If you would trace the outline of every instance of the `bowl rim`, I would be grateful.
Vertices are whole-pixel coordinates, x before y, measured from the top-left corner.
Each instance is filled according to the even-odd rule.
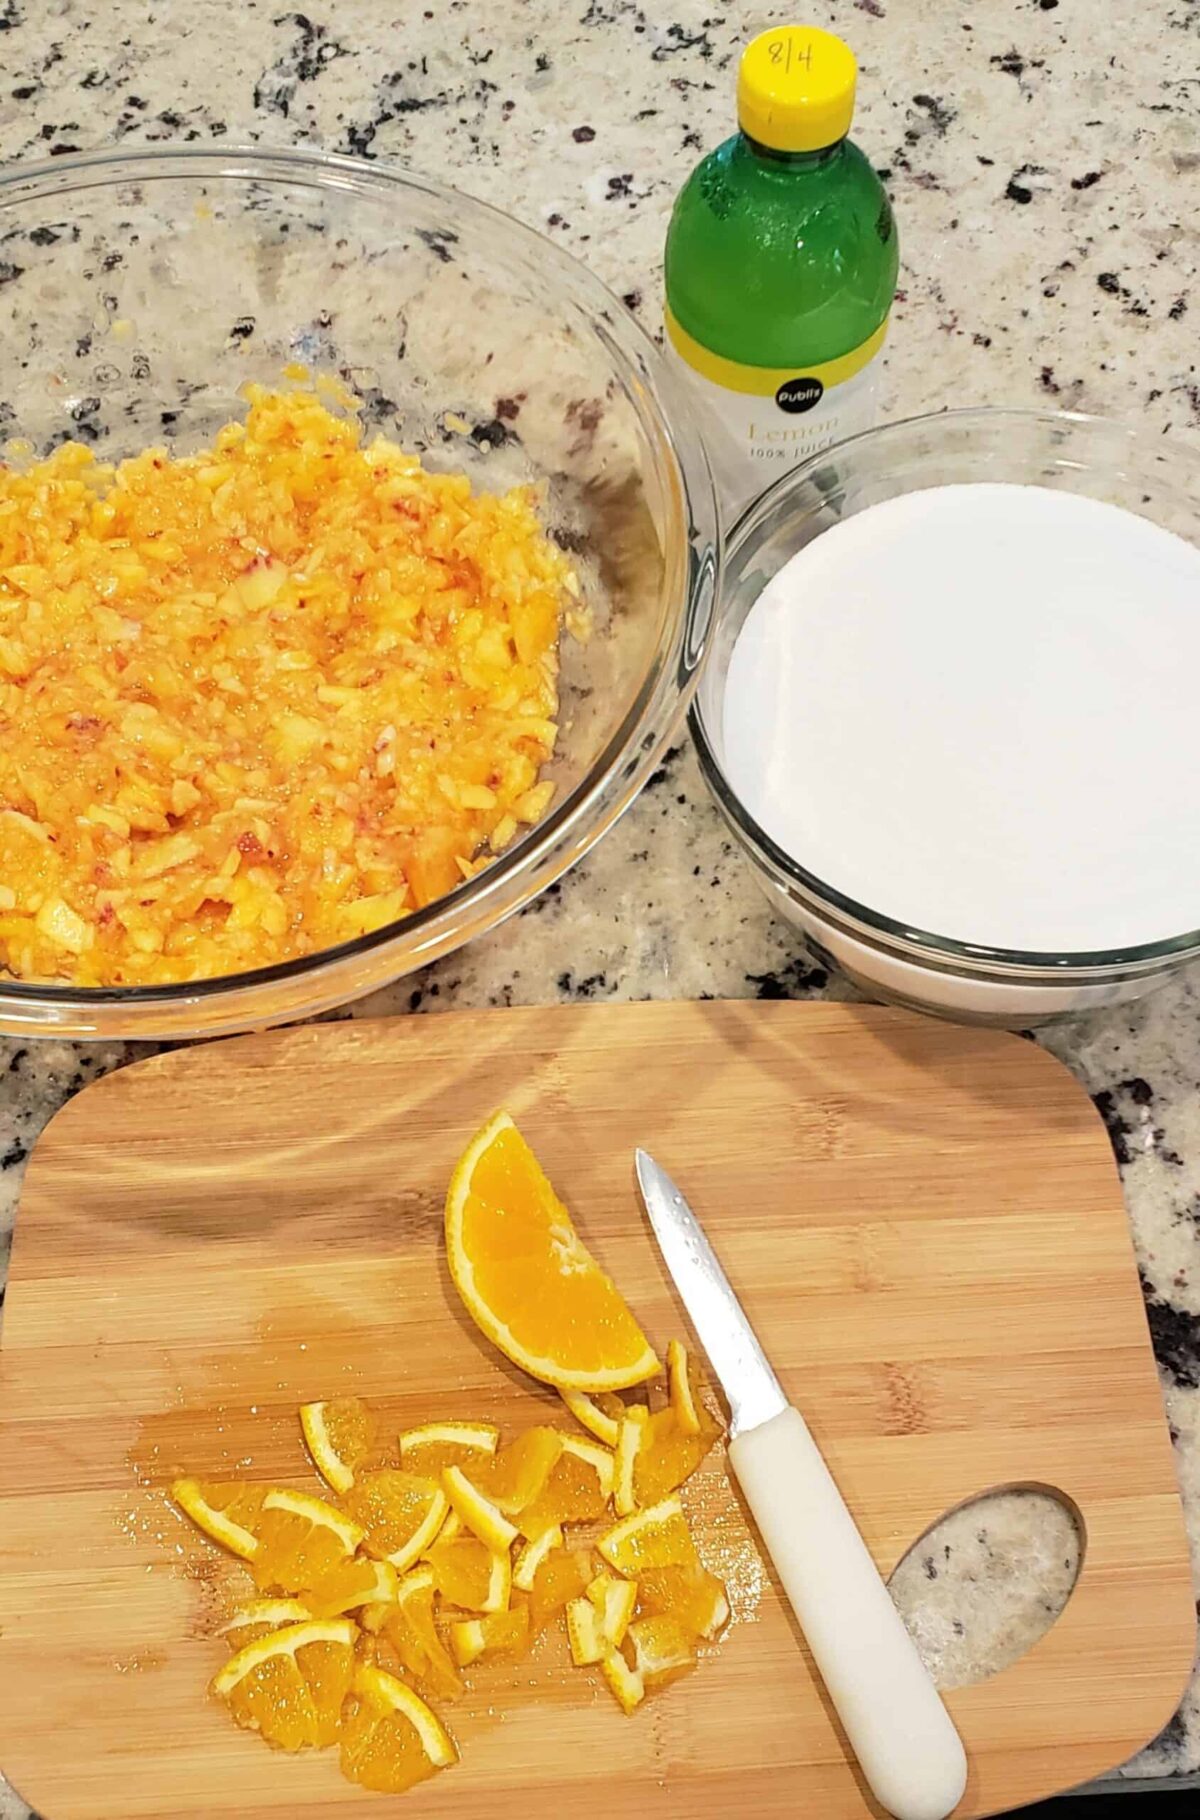
[[[273,182],[376,199],[414,191],[504,238],[504,257],[515,268],[537,261],[537,274],[555,273],[566,291],[590,293],[597,332],[634,382],[629,399],[653,452],[675,468],[672,511],[679,522],[678,578],[670,574],[671,553],[664,540],[664,592],[677,584],[683,603],[664,625],[625,715],[578,782],[549,813],[483,871],[422,908],[359,937],[272,965],[184,982],[154,985],[84,987],[22,981],[0,974],[0,1010],[116,1008],[143,1012],[244,996],[338,968],[402,941],[413,954],[392,978],[430,963],[475,934],[492,928],[555,881],[587,852],[632,801],[685,713],[707,654],[721,563],[720,517],[711,466],[681,389],[651,338],[609,287],[587,265],[518,218],[479,198],[395,162],[366,160],[312,148],[276,148],[235,143],[217,146],[133,146],[32,160],[0,172],[0,222],[10,208],[60,195],[123,183],[191,180]],[[456,934],[456,925],[466,909],[476,927]],[[602,804],[616,790],[618,800],[606,815]],[[705,544],[698,562],[693,548],[697,537]],[[523,877],[531,887],[513,894]]]
[[[706,721],[703,701],[698,694],[688,720],[703,776],[722,815],[743,843],[782,879],[778,880],[816,914],[831,920],[847,933],[909,961],[925,961],[940,971],[954,971],[956,963],[979,975],[992,967],[1006,976],[1037,975],[1044,983],[1061,982],[1066,974],[1095,975],[1144,972],[1200,952],[1200,928],[1181,935],[1107,950],[1052,951],[1020,949],[967,941],[920,928],[891,917],[846,894],[790,856],[746,809],[727,778]],[[770,516],[786,509],[790,492],[801,489],[818,467],[869,442],[879,444],[936,424],[985,427],[1007,423],[1050,430],[1065,427],[1119,437],[1141,461],[1164,453],[1194,463],[1200,499],[1200,452],[1176,438],[1156,437],[1098,413],[983,405],[920,413],[879,424],[827,447],[778,477],[744,509],[725,535],[721,593],[727,590],[747,542]]]

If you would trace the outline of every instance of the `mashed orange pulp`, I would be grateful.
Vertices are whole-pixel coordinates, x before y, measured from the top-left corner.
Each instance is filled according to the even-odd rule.
[[[314,392],[247,389],[247,421],[224,426],[209,450],[178,459],[152,448],[113,469],[71,442],[24,470],[0,468],[0,969],[21,980],[91,985],[153,985],[227,974],[311,953],[377,928],[446,893],[545,811],[554,786],[538,777],[556,742],[558,632],[576,584],[562,553],[543,535],[529,490],[474,495],[465,476],[432,474],[383,437],[363,446],[356,422],[331,411]]]

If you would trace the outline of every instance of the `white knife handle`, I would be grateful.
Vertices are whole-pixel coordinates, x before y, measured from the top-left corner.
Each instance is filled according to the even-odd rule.
[[[948,1713],[913,1644],[846,1505],[800,1413],[792,1407],[732,1440],[728,1455],[852,1749],[876,1798],[898,1820],[945,1820],[963,1796],[967,1770],[964,1749]]]

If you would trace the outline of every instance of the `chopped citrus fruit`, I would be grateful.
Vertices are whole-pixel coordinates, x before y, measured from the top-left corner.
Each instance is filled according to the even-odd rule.
[[[307,1590],[306,1595],[314,1616],[323,1618],[338,1616],[367,1605],[390,1605],[396,1601],[398,1580],[396,1568],[389,1562],[357,1556],[336,1565]]]
[[[467,1479],[461,1468],[452,1466],[445,1469],[442,1476],[443,1487],[452,1509],[457,1513],[465,1526],[493,1552],[507,1551],[519,1532],[496,1506]]]
[[[374,1441],[375,1424],[366,1406],[358,1397],[304,1404],[299,1412],[303,1436],[314,1465],[331,1489],[341,1495],[353,1487],[355,1470],[367,1456]]]
[[[448,1733],[425,1702],[399,1679],[371,1665],[361,1665],[356,1672],[341,1733],[341,1768],[347,1779],[378,1791],[400,1793],[457,1760],[458,1752]]]
[[[673,1495],[655,1506],[635,1513],[613,1527],[597,1540],[596,1547],[605,1560],[619,1572],[638,1579],[648,1568],[676,1565],[691,1566],[699,1564],[695,1549],[678,1496]]]
[[[205,1534],[242,1558],[249,1560],[256,1554],[258,1545],[256,1532],[267,1487],[240,1482],[222,1482],[200,1481],[193,1478],[179,1478],[172,1484],[170,1494],[173,1500]]]
[[[224,1634],[233,1634],[236,1647],[240,1648],[264,1635],[288,1625],[308,1621],[314,1614],[306,1602],[295,1598],[265,1598],[249,1601],[238,1609],[223,1629]]]
[[[384,1632],[405,1670],[423,1683],[431,1692],[452,1697],[461,1691],[461,1681],[434,1622],[435,1580],[433,1570],[427,1565],[406,1575],[400,1583],[396,1603],[385,1613]]]
[[[346,1507],[362,1526],[364,1548],[375,1557],[388,1560],[401,1573],[414,1563],[428,1546],[444,1522],[447,1506],[444,1492],[435,1483],[395,1468],[384,1468],[359,1475],[353,1488],[345,1497]]]
[[[428,1424],[403,1432],[399,1438],[401,1463],[405,1469],[439,1482],[443,1469],[448,1465],[469,1466],[478,1462],[480,1458],[495,1455],[499,1439],[499,1429],[490,1424],[448,1421]]]
[[[529,1637],[529,1614],[524,1607],[494,1613],[481,1618],[459,1621],[450,1625],[450,1646],[455,1660],[461,1668],[467,1666],[486,1654],[502,1651],[515,1651],[524,1647]]]
[[[545,1528],[567,1522],[592,1520],[605,1514],[613,1487],[614,1465],[612,1452],[595,1441],[567,1435],[562,1437],[562,1449],[540,1494],[519,1515],[519,1527],[528,1536],[538,1536]]]
[[[679,1340],[671,1340],[667,1349],[667,1363],[670,1406],[674,1413],[679,1431],[684,1434],[697,1435],[701,1432],[701,1421],[695,1389],[691,1378],[687,1351]]]
[[[642,1446],[650,1412],[644,1405],[631,1405],[621,1425],[614,1460],[613,1504],[618,1515],[628,1516],[637,1508],[634,1487],[634,1474],[636,1457]]]
[[[259,1731],[268,1742],[286,1750],[327,1746],[337,1739],[343,1701],[350,1687],[354,1668],[355,1626],[347,1619],[299,1623],[267,1634],[238,1651],[212,1681],[212,1691],[227,1702],[238,1725]]]
[[[641,1674],[635,1669],[631,1668],[619,1651],[610,1649],[602,1656],[601,1667],[606,1681],[622,1709],[628,1716],[643,1700],[645,1693],[645,1685]]]
[[[446,1517],[435,1539],[437,1541],[451,1541],[464,1532],[462,1521],[457,1512],[448,1504]]]
[[[709,1423],[694,1433],[681,1431],[675,1409],[667,1407],[651,1413],[643,1426],[640,1446],[633,1462],[633,1497],[638,1508],[656,1503],[691,1477],[713,1445],[717,1430]]]
[[[253,1578],[260,1590],[276,1588],[289,1593],[303,1592],[352,1555],[364,1537],[360,1525],[324,1501],[309,1494],[273,1487],[264,1497],[259,1525],[259,1544],[252,1561]]]
[[[571,1599],[566,1608],[567,1635],[572,1659],[576,1666],[587,1666],[601,1661],[607,1647],[598,1611],[588,1598]]]
[[[591,1256],[533,1154],[506,1112],[500,1112],[477,1134],[458,1161],[447,1196],[445,1219],[449,1269],[462,1302],[483,1333],[514,1363],[556,1388],[590,1391],[622,1388],[656,1376],[660,1363],[613,1282]]]
[[[541,1494],[562,1451],[565,1439],[556,1431],[546,1426],[534,1426],[519,1435],[498,1452],[494,1459],[472,1462],[465,1472],[474,1486],[502,1512],[511,1518],[526,1510]]]
[[[678,1620],[669,1614],[639,1619],[629,1626],[628,1635],[633,1651],[635,1668],[647,1684],[656,1684],[694,1665],[696,1658],[692,1641]]]
[[[565,1549],[551,1552],[538,1567],[530,1594],[530,1618],[534,1630],[538,1631],[573,1599],[583,1594],[591,1576],[591,1562],[589,1556]]]
[[[634,1613],[638,1590],[636,1582],[604,1573],[596,1577],[586,1589],[587,1596],[597,1613],[604,1639],[611,1648],[618,1648],[621,1644]]]
[[[427,1559],[433,1573],[436,1589],[446,1603],[470,1610],[485,1612],[507,1609],[511,1588],[511,1566],[507,1551],[493,1552],[474,1536],[462,1535],[449,1542],[438,1542],[430,1549]]]
[[[613,1393],[600,1393],[593,1397],[584,1392],[567,1389],[559,1392],[565,1405],[578,1422],[596,1438],[609,1447],[615,1447],[625,1407],[620,1398]]]
[[[564,1538],[561,1526],[556,1523],[540,1531],[535,1538],[526,1541],[519,1551],[514,1565],[512,1579],[513,1586],[520,1591],[532,1592],[538,1571],[551,1551],[563,1547]]]
[[[729,1619],[729,1607],[722,1582],[705,1568],[697,1566],[673,1565],[646,1569],[638,1579],[637,1616],[670,1615],[678,1621],[688,1635],[709,1639],[717,1635]]]

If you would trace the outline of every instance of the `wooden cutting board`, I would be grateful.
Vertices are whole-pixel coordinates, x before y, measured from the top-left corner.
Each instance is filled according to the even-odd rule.
[[[441,1200],[456,1153],[496,1104],[508,1104],[657,1343],[684,1325],[634,1196],[631,1149],[642,1142],[675,1174],[705,1222],[786,1387],[806,1412],[884,1573],[945,1510],[999,1485],[1053,1486],[1076,1505],[1087,1536],[1082,1576],[1062,1618],[1022,1661],[948,1698],[971,1758],[963,1816],[1005,1810],[1095,1775],[1132,1754],[1171,1717],[1192,1666],[1194,1610],[1183,1521],[1119,1184],[1105,1135],[1084,1092],[1055,1061],[1027,1042],[878,1009],[772,1003],[566,1007],[309,1027],[168,1053],[92,1084],[53,1120],[33,1155],[20,1214],[0,1362],[0,1766],[45,1820],[309,1819],[355,1805],[365,1813],[531,1820],[578,1810],[609,1819],[872,1814],[802,1648],[715,1459],[691,1487],[702,1551],[728,1579],[739,1618],[710,1661],[627,1720],[593,1680],[552,1660],[493,1674],[450,1713],[464,1764],[408,1798],[368,1797],[341,1780],[333,1757],[284,1759],[235,1729],[203,1690],[226,1652],[217,1636],[242,1574],[170,1512],[159,1487],[180,1470],[311,1483],[294,1416],[300,1400],[361,1391],[398,1426],[450,1414],[492,1417],[513,1428],[553,1414],[550,1397],[499,1361],[459,1310],[440,1253]]]

